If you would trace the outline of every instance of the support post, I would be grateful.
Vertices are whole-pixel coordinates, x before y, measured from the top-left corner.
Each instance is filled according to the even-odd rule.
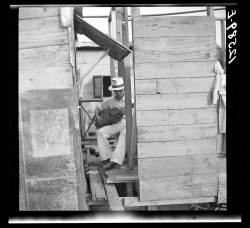
[[[132,126],[132,113],[131,92],[131,85],[130,64],[130,55],[123,60],[118,62],[118,75],[119,77],[123,77],[125,86],[125,104],[126,126],[126,140],[127,156],[128,162],[132,159],[130,158],[131,148]],[[129,48],[128,22],[127,7],[116,7],[117,25],[117,40],[121,42],[128,48]],[[130,183],[126,183],[127,189],[127,195],[129,196],[133,196],[133,185]]]
[[[213,7],[207,7],[207,16],[215,17],[214,16],[214,11]]]
[[[130,156],[128,162],[129,169],[133,169],[134,168],[136,149],[137,151],[137,131],[136,112],[136,96],[134,96],[134,104],[133,117],[132,128],[131,137],[130,152]],[[140,18],[140,8],[138,7],[131,7],[132,28],[133,47],[133,67],[135,66],[135,62],[134,47],[134,38],[133,27],[134,19],[136,19]],[[134,71],[134,81],[135,79],[135,68]],[[134,93],[135,95],[135,92]]]
[[[221,52],[222,56],[222,66],[224,70],[224,73],[226,73],[226,41],[225,36],[226,38],[225,31],[226,33],[225,26],[225,20],[221,20],[221,40],[222,54]]]

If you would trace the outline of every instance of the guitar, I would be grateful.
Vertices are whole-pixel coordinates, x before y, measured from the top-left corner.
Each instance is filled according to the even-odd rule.
[[[125,107],[121,109],[118,108],[106,109],[100,111],[100,115],[102,119],[100,120],[99,120],[95,118],[95,124],[97,128],[98,129],[103,127],[109,125],[115,124],[121,121],[124,114]]]

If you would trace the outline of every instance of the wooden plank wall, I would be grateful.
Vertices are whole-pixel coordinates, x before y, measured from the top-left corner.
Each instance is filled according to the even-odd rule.
[[[212,104],[212,88],[215,77],[214,66],[216,59],[215,22],[214,18],[201,16],[197,17],[169,16],[171,17],[145,17],[134,20],[135,85],[136,97],[136,114],[138,130],[138,175],[140,187],[140,201],[155,200],[175,200],[184,199],[186,204],[189,198],[191,203],[194,198],[207,201],[207,197],[214,199],[218,194],[219,173],[224,173],[226,168],[226,161],[225,156],[221,155],[221,137],[218,133],[218,120],[216,106]]]
[[[72,88],[73,86],[72,68],[70,64],[69,45],[69,40],[68,29],[61,26],[60,7],[30,7],[28,8],[20,8],[19,11],[19,92],[40,89],[55,89]]]
[[[19,12],[19,99],[20,104],[19,117],[20,149],[19,153],[20,161],[20,177],[21,183],[19,191],[20,195],[20,210],[32,210],[30,211],[43,210],[55,211],[62,210],[87,210],[88,206],[85,201],[84,196],[86,185],[86,181],[83,175],[83,165],[81,162],[81,148],[79,137],[78,100],[73,85],[73,75],[72,66],[70,62],[70,52],[69,35],[68,28],[62,27],[59,7],[32,7],[24,8],[20,7]]]

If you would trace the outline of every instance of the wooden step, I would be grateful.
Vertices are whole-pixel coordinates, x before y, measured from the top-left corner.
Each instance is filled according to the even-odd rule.
[[[100,174],[99,173],[98,166],[96,165],[91,165],[93,166],[89,166],[89,174],[90,186],[92,198],[93,201],[102,200],[107,200],[107,197],[105,191]],[[91,173],[92,172],[94,173]]]
[[[106,191],[109,204],[111,211],[124,211],[124,208],[119,198],[119,196],[117,192],[116,188],[114,184],[107,184],[107,180],[106,176],[102,167],[99,167],[99,171]]]

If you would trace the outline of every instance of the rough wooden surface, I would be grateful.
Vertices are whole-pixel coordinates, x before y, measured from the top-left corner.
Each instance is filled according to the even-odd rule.
[[[107,179],[107,183],[121,183],[136,182],[138,180],[138,176],[137,171],[135,172],[127,173],[117,174],[109,175]]]
[[[92,173],[90,172],[89,175],[90,185],[92,197],[93,200],[105,200],[107,199],[104,187],[102,182],[101,177],[98,170],[98,166],[97,165],[93,166],[93,165],[89,167],[89,171],[96,171],[98,173]]]
[[[30,90],[43,89],[51,89],[56,88],[54,89],[72,88],[73,86],[73,82],[72,77],[68,77],[71,73],[72,69],[70,65],[64,65],[66,66],[45,67],[22,70],[19,70],[19,92],[22,92]]]
[[[76,153],[81,153],[79,138],[79,124],[77,104],[77,98],[74,89],[64,89],[58,90],[54,90],[35,90],[23,93],[20,93],[20,97],[22,118],[22,130],[24,157],[26,176],[26,180],[30,183],[37,183],[37,187],[31,191],[33,195],[28,195],[28,202],[35,202],[33,206],[28,207],[39,210],[41,206],[44,211],[46,207],[50,208],[52,199],[46,201],[49,205],[45,206],[43,201],[44,197],[38,199],[35,192],[39,195],[39,188],[50,188],[50,183],[59,183],[63,185],[70,179],[76,180],[73,182],[69,181],[71,190],[75,189],[76,202],[66,197],[63,202],[50,209],[55,210],[58,205],[58,210],[66,209],[70,210],[70,205],[72,210],[76,210],[75,206],[75,202],[78,210],[88,209],[85,201],[83,197],[84,191],[84,183],[82,179],[82,167],[80,164],[80,156]],[[31,199],[34,196],[38,201]],[[52,190],[57,188],[54,184]],[[52,198],[56,195],[52,192]],[[67,202],[67,199],[72,201],[71,203]],[[52,113],[60,110],[54,115]],[[39,135],[43,135],[42,139]],[[46,187],[47,182],[48,186]]]
[[[211,17],[209,19],[205,16],[175,16],[168,17],[168,20],[165,20],[161,17],[153,16],[155,17],[141,17],[139,21],[135,23],[134,28],[136,32],[135,35],[136,38],[141,37],[161,37],[172,36],[170,37],[177,36],[215,36],[215,30],[214,21]]]
[[[218,193],[218,203],[227,203],[227,174],[225,172],[221,172],[220,174],[219,172],[219,178]]]
[[[224,172],[226,168],[226,159],[217,153],[220,142],[218,135],[218,121],[216,107],[212,103],[212,88],[215,77],[214,66],[217,56],[215,33],[215,23],[214,18],[208,17],[150,17],[133,20],[134,33],[135,77],[137,124],[138,122],[138,173],[139,181],[143,181],[147,187],[140,187],[140,196],[152,199],[180,199],[187,203],[189,199],[199,199],[202,203],[202,198],[208,197],[214,201],[214,196],[217,196],[218,183],[217,172]],[[212,180],[208,175],[214,175]],[[172,189],[168,190],[171,185]],[[215,176],[217,181],[213,179]]]
[[[178,109],[197,108],[201,108],[216,107],[211,102],[212,93],[187,93],[185,94],[166,94],[144,95],[137,95],[136,100],[137,111],[138,110],[154,110],[173,109]]]
[[[32,18],[45,17],[58,16],[60,15],[60,11],[59,7],[20,7],[19,10],[19,19],[25,19]]]
[[[152,158],[138,159],[138,179],[158,177],[175,176],[184,175],[201,174],[205,174],[222,172],[226,172],[226,157],[219,154],[206,154],[202,155],[191,155],[174,157],[166,157]]]
[[[160,62],[156,61],[158,62],[146,63],[135,63],[136,80],[143,79],[149,79],[160,78],[164,79],[171,78],[171,79],[176,78],[188,78],[193,77],[197,78],[204,77],[208,77],[212,76],[215,77],[214,66],[215,62],[214,61],[202,62],[176,62],[172,63],[166,62]]]
[[[199,108],[195,109],[178,109],[170,110],[172,109],[164,110],[154,110],[142,111],[138,110],[136,113],[137,119],[137,126],[161,126],[170,125],[189,124],[210,123],[215,123],[218,121],[217,116],[217,109],[215,108]]]
[[[154,126],[142,127],[138,127],[138,142],[153,142],[183,140],[188,140],[199,139],[212,138],[217,136],[218,132],[218,124],[216,123],[211,123],[207,124],[182,125],[164,126]]]
[[[43,17],[39,18],[20,20],[19,23],[19,47],[20,49],[27,48],[32,48],[51,45],[67,44],[69,43],[68,34],[68,29],[61,26],[61,20],[59,16],[54,16],[52,17]]]
[[[70,65],[69,64],[69,46],[66,44],[56,44],[52,46],[47,46],[35,48],[21,49],[19,51],[19,68],[20,70],[27,69],[31,69],[40,70],[37,68],[43,68],[59,66],[61,67]]]
[[[186,140],[182,140],[166,142],[154,142],[138,143],[138,158],[162,157],[171,156],[193,155],[204,154],[217,153],[216,146],[216,139],[211,138],[213,139],[206,139]]]
[[[53,179],[45,181],[37,180],[27,182],[29,211],[72,211],[79,210],[78,206],[77,183],[76,178],[66,178],[68,179],[63,178],[63,179]]]
[[[120,201],[116,188],[114,184],[107,184],[107,179],[105,175],[104,169],[100,167],[99,166],[99,171],[105,188],[107,197],[111,210],[112,211],[124,211],[124,208],[121,202]]]
[[[155,205],[159,206],[164,205],[174,205],[183,204],[200,203],[213,202],[215,201],[215,197],[198,197],[190,198],[176,199],[160,200],[140,201],[139,197],[124,197],[124,206],[126,209],[126,210],[130,208],[131,207],[136,207],[140,206],[140,207],[144,206]]]
[[[145,179],[140,179],[139,182],[141,192],[140,195],[140,201],[157,200],[166,200],[186,198],[207,197],[217,196],[218,184],[218,175],[219,174],[215,173],[207,175],[189,175],[181,176],[165,177]]]
[[[164,79],[154,79],[136,80],[135,82],[136,94],[167,94],[172,93],[170,94],[182,93],[203,92],[211,92],[213,87],[214,77],[204,77],[199,79],[195,78],[186,78]]]
[[[163,37],[153,38],[147,39],[149,38],[138,38],[134,41],[135,45],[135,52],[136,54],[135,63],[142,63],[165,62],[176,62],[187,61],[187,62],[191,61],[195,62],[206,61],[216,61],[216,56],[217,54],[216,49],[216,45],[214,37]]]

